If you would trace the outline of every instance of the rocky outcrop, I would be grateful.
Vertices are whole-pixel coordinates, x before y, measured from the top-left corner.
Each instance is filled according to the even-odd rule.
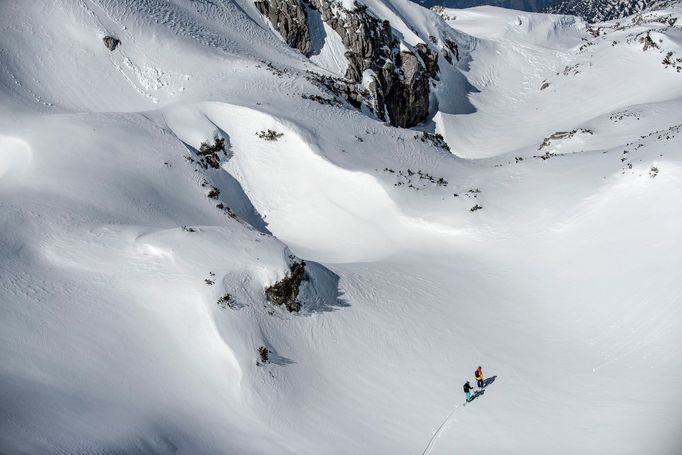
[[[346,81],[331,81],[322,77],[324,85],[335,93],[343,96],[354,106],[364,101],[377,116],[395,126],[410,127],[422,122],[429,113],[430,80],[438,78],[438,54],[425,44],[419,44],[412,50],[400,45],[394,37],[389,21],[381,20],[370,13],[365,6],[357,3],[353,10],[344,9],[340,3],[327,0],[309,0],[309,6],[320,12],[323,21],[337,32],[341,38],[346,49],[345,55],[348,62],[348,68],[345,75]],[[304,10],[303,0],[290,0],[291,3],[281,3],[285,0],[260,0],[257,4],[261,12],[267,11],[267,15],[279,31],[282,23],[291,23],[294,18],[290,15],[292,11]],[[288,42],[287,34],[280,32]],[[371,81],[364,87],[360,84]],[[299,49],[299,45],[289,44]]]
[[[358,4],[354,10],[346,10],[340,5],[328,0],[310,0],[311,6],[320,12],[323,20],[340,36],[346,49],[346,55],[349,65],[345,77],[356,82],[362,80],[363,72],[369,69],[376,70],[380,69],[384,62],[392,60],[393,49],[397,44],[393,39],[391,27],[389,21],[381,21],[377,18],[369,14],[366,7]]]
[[[442,48],[441,51],[444,57],[448,63],[453,64],[453,54],[455,60],[460,61],[459,53],[459,49],[456,43],[449,39],[445,39],[445,47]]]
[[[257,365],[260,366],[269,363],[269,359],[271,351],[265,346],[262,346],[258,348],[259,360],[257,361]]]
[[[102,38],[105,45],[110,51],[114,51],[121,42],[120,41],[120,40],[111,36],[106,36]]]
[[[416,55],[407,51],[401,51],[395,57],[394,62],[384,64],[374,84],[370,84],[370,91],[374,97],[377,104],[376,112],[387,112],[389,122],[395,126],[406,127],[414,126],[424,120],[428,114],[430,93],[430,82],[428,74]]]
[[[377,116],[395,126],[411,127],[424,120],[428,114],[430,89],[429,84],[429,77],[436,77],[438,71],[437,54],[422,43],[417,49],[419,58],[412,52],[399,49],[398,43],[394,38],[389,21],[379,19],[370,14],[365,6],[356,4],[356,8],[350,11],[333,2],[326,0],[310,0],[312,6],[320,12],[323,20],[339,34],[347,50],[346,55],[349,65],[345,77],[356,83],[360,83],[366,71],[369,71],[373,80],[367,88],[370,96],[369,105]]]
[[[309,71],[307,77],[311,81],[325,88],[333,93],[337,96],[344,98],[351,105],[359,109],[364,101],[370,97],[369,91],[368,91],[359,87],[356,83],[346,80],[325,76]]]
[[[255,4],[260,13],[267,17],[270,22],[283,38],[290,47],[300,50],[304,55],[309,56],[312,50],[312,45],[309,30],[307,24],[307,17],[305,8],[303,4],[300,0],[263,0],[261,1],[256,1]]]
[[[299,312],[302,306],[298,298],[300,288],[305,276],[305,261],[295,262],[290,266],[290,272],[284,278],[265,289],[265,294],[268,301],[273,304],[279,306],[284,305],[289,312]]]
[[[438,64],[438,54],[430,49],[426,44],[422,43],[418,43],[415,47],[417,52],[423,63],[425,67],[428,77],[438,80],[439,67]]]

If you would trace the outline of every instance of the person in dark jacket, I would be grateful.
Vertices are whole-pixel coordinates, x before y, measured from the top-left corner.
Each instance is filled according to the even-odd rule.
[[[466,402],[470,402],[471,400],[471,393],[470,393],[473,388],[470,384],[468,380],[464,385],[463,388],[466,398]]]
[[[479,366],[475,372],[475,378],[477,381],[477,385],[479,389],[484,387],[484,377],[481,366]]]

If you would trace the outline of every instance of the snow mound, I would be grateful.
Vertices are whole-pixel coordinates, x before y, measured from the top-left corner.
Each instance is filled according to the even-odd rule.
[[[0,136],[0,185],[8,180],[17,180],[24,174],[31,161],[31,153],[29,145],[23,140],[11,137]]]
[[[268,228],[276,232],[279,237],[300,254],[311,259],[335,263],[375,261],[402,250],[401,243],[418,229],[429,229],[424,224],[403,214],[376,177],[368,173],[343,169],[322,157],[311,132],[300,129],[294,124],[248,108],[222,103],[204,103],[192,114],[188,114],[188,107],[170,108],[164,112],[164,118],[170,128],[184,140],[190,141],[190,130],[198,128],[187,122],[190,117],[208,122],[229,135],[232,158],[225,168],[239,180],[249,198],[268,224]],[[257,133],[269,130],[282,134],[279,139],[269,141],[259,137]]]
[[[406,0],[367,0],[367,7],[380,18],[389,20],[402,47],[449,38],[457,41],[459,62],[443,62],[432,92],[432,118],[414,130],[389,127],[310,80],[307,70],[338,76],[345,67],[338,36],[319,28],[311,60],[286,46],[249,1],[72,0],[45,2],[0,2],[0,404],[0,452],[7,453],[357,454],[470,453],[679,453],[682,300],[682,80],[677,69],[681,39],[679,6],[592,27],[567,16],[529,14],[493,8],[445,10],[443,18]],[[292,277],[304,261],[297,314],[267,301],[265,290]],[[461,387],[479,364],[493,384],[465,407]],[[101,41],[105,35],[122,40],[112,52]],[[653,382],[663,395],[644,394],[642,386]]]

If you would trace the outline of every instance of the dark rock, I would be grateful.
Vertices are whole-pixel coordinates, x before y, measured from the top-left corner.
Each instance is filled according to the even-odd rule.
[[[336,106],[340,106],[342,103],[336,99],[332,98],[332,99],[322,97],[318,95],[304,94],[300,95],[304,99],[311,100],[323,105]]]
[[[433,146],[441,148],[450,151],[450,147],[449,146],[442,135],[438,133],[429,133],[424,131],[421,135],[417,135],[414,137],[422,142],[430,142]]]
[[[538,150],[551,145],[552,141],[560,140],[569,139],[578,134],[588,134],[593,135],[593,131],[588,129],[578,128],[571,131],[564,131],[556,132],[549,136],[543,139],[543,143],[539,146]]]
[[[389,64],[384,65],[378,79],[378,84],[374,85],[375,89],[384,89],[380,91],[377,90],[374,94],[378,104],[377,111],[382,112],[384,107],[389,116],[388,120],[393,126],[408,127],[413,126],[424,120],[428,113],[430,88],[428,75],[414,53],[403,51],[398,54],[399,69]],[[373,86],[370,84],[370,93]]]
[[[660,49],[659,45],[655,42],[653,40],[650,35],[650,32],[647,32],[645,36],[642,36],[639,40],[639,42],[643,44],[643,51],[647,51],[650,48]]]
[[[284,135],[284,133],[280,133],[274,130],[270,129],[266,130],[268,131],[261,131],[256,133],[257,136],[262,139],[268,141],[276,141]]]
[[[121,42],[120,40],[111,36],[106,36],[102,39],[105,45],[110,51],[114,51],[118,46]]]
[[[290,268],[290,272],[282,279],[266,289],[265,294],[268,301],[275,305],[284,305],[289,312],[299,312],[302,306],[298,299],[299,291],[305,275],[305,261],[293,263]]]
[[[445,39],[445,47],[442,48],[442,52],[444,57],[448,63],[453,64],[453,54],[456,61],[460,60],[459,54],[459,50],[457,44],[453,41],[449,39]]]
[[[214,137],[214,144],[211,144],[207,141],[201,143],[198,154],[200,156],[199,163],[205,170],[209,167],[216,169],[220,168],[220,161],[219,152],[225,152],[225,142],[224,138]]]
[[[433,79],[438,80],[439,67],[438,64],[438,57],[436,53],[431,50],[428,46],[422,43],[418,43],[415,47],[420,58],[425,66],[428,77]]]
[[[307,24],[307,17],[304,5],[300,0],[261,0],[254,3],[261,14],[267,17],[270,22],[280,34],[288,45],[301,51],[304,55],[309,56],[312,51],[312,44],[309,31]]]
[[[260,360],[257,363],[258,365],[265,364],[269,362],[270,351],[267,347],[263,346],[262,346],[258,348],[258,352]]]
[[[344,10],[339,6],[325,0],[311,0],[311,6],[318,10],[321,14],[323,21],[333,28],[341,38],[347,51],[346,55],[349,65],[346,74],[346,78],[356,82],[362,81],[363,72],[368,69],[379,70],[385,60],[392,60],[392,49],[394,45],[390,23],[379,19],[369,14],[365,5],[360,5],[352,11]]]
[[[369,92],[362,89],[356,84],[346,80],[333,78],[332,77],[320,75],[316,73],[308,72],[308,79],[313,82],[327,89],[335,95],[344,99],[354,107],[359,109],[366,98],[369,97]]]

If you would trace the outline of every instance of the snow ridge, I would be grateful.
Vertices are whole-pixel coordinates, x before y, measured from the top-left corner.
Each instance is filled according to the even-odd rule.
[[[0,309],[0,453],[358,454],[470,453],[661,454],[680,453],[682,309],[682,11],[677,4],[592,26],[576,16],[527,13],[490,7],[430,11],[405,0],[366,0],[366,7],[380,25],[389,22],[396,57],[405,52],[433,70],[424,120],[413,128],[392,127],[342,89],[345,53],[341,32],[315,28],[310,56],[288,46],[251,0],[49,0],[38,2],[0,2]],[[460,415],[461,386],[478,365],[503,377],[493,394],[481,395]],[[641,386],[653,380],[666,396],[643,394]],[[118,47],[106,46],[105,35],[120,40]]]

